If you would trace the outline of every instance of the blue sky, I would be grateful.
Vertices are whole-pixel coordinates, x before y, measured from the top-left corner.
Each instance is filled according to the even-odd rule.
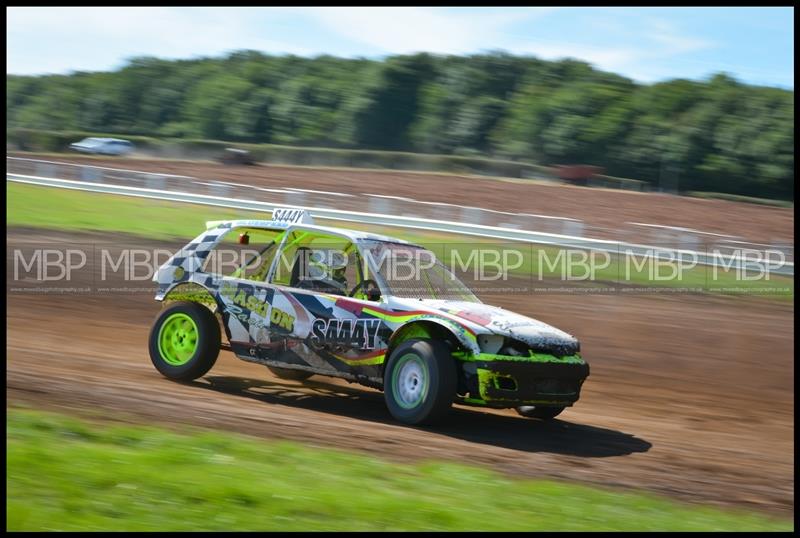
[[[794,8],[516,8],[183,8],[34,8],[8,7],[7,12],[7,74],[68,73],[75,70],[100,71],[120,68],[129,57],[146,55],[170,58],[217,56],[233,50],[251,49],[273,54],[288,53],[309,56],[326,53],[338,56],[378,58],[388,55],[423,51],[447,54],[466,54],[490,50],[533,55],[547,59],[570,57],[586,60],[599,68],[619,73],[645,83],[677,77],[699,79],[722,70],[747,83],[794,88]]]

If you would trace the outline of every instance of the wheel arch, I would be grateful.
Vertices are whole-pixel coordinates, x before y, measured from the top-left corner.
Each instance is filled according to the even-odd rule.
[[[161,301],[166,305],[178,301],[186,301],[200,303],[210,308],[214,313],[218,313],[222,311],[222,306],[218,300],[217,295],[208,288],[198,283],[190,281],[180,282],[171,287],[164,295]]]
[[[449,342],[453,351],[462,350],[476,351],[477,343],[462,334],[464,329],[444,320],[434,319],[413,319],[400,327],[390,337],[386,354],[387,359],[400,344],[408,340],[416,338],[439,339]]]

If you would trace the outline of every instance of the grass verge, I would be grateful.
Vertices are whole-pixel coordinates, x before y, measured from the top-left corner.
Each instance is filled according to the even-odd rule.
[[[243,530],[526,530],[619,531],[646,530],[792,530],[794,523],[758,515],[685,505],[646,494],[622,493],[550,481],[510,479],[484,469],[448,463],[397,464],[368,456],[286,442],[265,442],[238,435],[193,430],[177,433],[154,427],[100,425],[52,413],[10,408],[7,417],[7,530],[121,530],[136,531]]]

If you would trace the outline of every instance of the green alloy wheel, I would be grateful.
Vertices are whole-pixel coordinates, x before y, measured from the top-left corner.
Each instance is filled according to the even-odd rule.
[[[193,356],[198,346],[198,331],[197,326],[190,316],[180,312],[176,312],[168,316],[161,325],[158,338],[159,356],[171,366],[179,366],[187,363]]]
[[[212,368],[218,357],[221,339],[219,325],[215,316],[208,308],[198,303],[181,301],[172,304],[158,315],[149,335],[149,348],[151,360],[158,371],[169,379],[185,381],[195,379],[202,376]]]
[[[433,424],[445,417],[454,400],[457,386],[457,375],[455,362],[450,353],[448,345],[444,341],[415,339],[401,343],[391,354],[384,373],[384,394],[387,406],[393,417],[402,422],[409,424]]]

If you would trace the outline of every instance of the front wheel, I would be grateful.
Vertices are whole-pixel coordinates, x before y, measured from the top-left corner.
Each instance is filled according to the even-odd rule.
[[[516,411],[522,416],[530,418],[538,418],[542,420],[549,420],[554,418],[562,412],[564,411],[565,407],[561,406],[521,406],[516,408]]]
[[[183,381],[193,380],[206,374],[216,362],[220,348],[221,338],[219,325],[215,316],[207,307],[195,302],[182,301],[165,308],[157,317],[149,335],[149,350],[152,363],[160,373],[169,379]]]
[[[416,339],[407,341],[398,346],[391,354],[384,373],[384,394],[387,407],[394,418],[407,424],[432,424],[443,419],[451,407],[456,394],[457,384],[457,374],[455,362],[451,355],[448,345],[441,341]]]

